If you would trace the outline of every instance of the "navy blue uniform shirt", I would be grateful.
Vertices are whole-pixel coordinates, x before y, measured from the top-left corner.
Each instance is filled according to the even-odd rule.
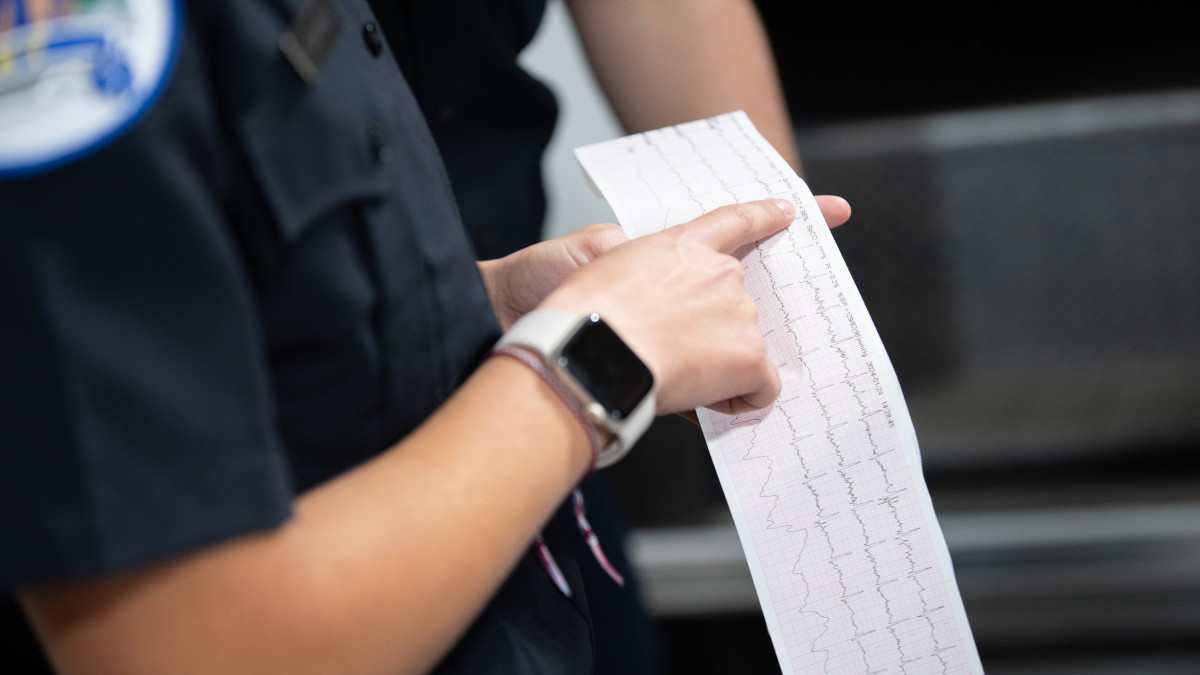
[[[556,99],[547,87],[519,67],[518,56],[536,34],[547,0],[458,0],[434,3],[427,0],[371,0],[390,44],[433,133],[451,179],[466,228],[480,259],[497,258],[539,241],[545,213],[545,202],[540,167],[542,153],[550,140],[557,113]]]
[[[385,450],[427,417],[476,366],[499,333],[431,136],[388,47],[368,38],[375,18],[364,0],[330,0],[342,25],[315,81],[307,85],[279,50],[279,39],[302,4],[300,0],[209,0],[189,3],[177,61],[162,97],[135,127],[101,151],[40,175],[0,182],[0,577],[5,588],[111,573],[279,524],[288,517],[293,496]],[[560,595],[529,553],[443,665],[439,672],[587,673],[592,659],[585,606]],[[565,547],[549,532],[549,542],[575,587],[579,574]],[[1,629],[11,636],[21,627],[11,607]]]
[[[520,67],[519,56],[538,31],[547,0],[454,0],[448,3],[425,0],[371,0],[384,32],[430,127],[450,177],[464,225],[480,258],[498,258],[540,240],[546,202],[540,172],[541,156],[552,135],[558,105],[548,88]],[[630,567],[622,543],[627,531],[603,472],[591,476],[579,486],[587,499],[588,514],[610,560],[624,574],[625,586],[618,589],[596,563],[581,536],[567,536],[580,566],[593,621],[596,674],[626,675],[662,672],[653,626],[640,598],[637,574]],[[573,530],[573,513],[557,525]]]

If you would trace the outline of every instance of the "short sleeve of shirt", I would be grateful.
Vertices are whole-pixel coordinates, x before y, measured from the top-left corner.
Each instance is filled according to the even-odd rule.
[[[0,183],[0,579],[8,587],[112,571],[279,523],[289,515],[292,490],[271,406],[270,381],[251,281],[216,193],[221,180],[218,130],[195,61],[185,54],[162,99],[133,130],[98,153],[48,173]]]

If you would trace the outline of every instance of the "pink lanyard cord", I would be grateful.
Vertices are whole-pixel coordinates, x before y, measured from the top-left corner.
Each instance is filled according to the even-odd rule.
[[[540,560],[543,567],[555,585],[562,594],[568,598],[572,596],[572,591],[564,575],[556,562],[544,540],[542,535],[539,533],[535,541]]]
[[[586,432],[593,452],[593,462],[588,474],[595,470],[595,462],[602,448],[599,432],[585,417],[581,405],[559,380],[549,372],[541,358],[527,348],[516,345],[502,345],[495,346],[489,354],[513,358],[530,368],[544,380],[571,411]],[[603,551],[598,537],[587,520],[583,494],[575,488],[573,498],[577,527],[585,539],[595,559],[608,576],[619,586],[624,586],[624,578],[615,568]],[[563,596],[571,597],[572,593],[565,577],[539,532],[535,542],[541,564]]]
[[[604,553],[599,540],[586,517],[586,510],[582,493],[577,488],[572,494],[577,525],[597,562],[610,578],[619,586],[624,587],[624,578]],[[559,591],[566,597],[572,597],[571,588],[540,533],[535,541],[541,564]]]
[[[574,507],[577,525],[580,531],[592,552],[594,558],[610,578],[620,587],[624,587],[624,578],[606,556],[601,546],[599,539],[587,519],[583,495],[577,488],[573,493]]]

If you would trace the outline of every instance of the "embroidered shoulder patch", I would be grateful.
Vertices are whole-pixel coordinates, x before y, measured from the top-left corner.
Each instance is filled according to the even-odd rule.
[[[168,79],[181,33],[181,12],[178,0],[0,0],[0,179],[41,172],[73,161],[97,150],[133,126],[156,99]]]

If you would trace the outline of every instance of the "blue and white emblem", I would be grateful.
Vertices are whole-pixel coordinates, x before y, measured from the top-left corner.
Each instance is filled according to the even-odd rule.
[[[177,0],[0,0],[0,179],[39,172],[64,164],[102,147],[133,125],[155,100],[167,81],[180,37],[181,15]]]

